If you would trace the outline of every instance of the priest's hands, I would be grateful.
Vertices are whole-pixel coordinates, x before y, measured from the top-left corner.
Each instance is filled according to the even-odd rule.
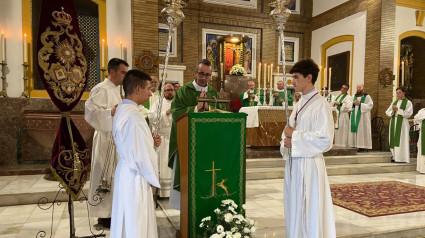
[[[342,104],[338,101],[335,101],[334,104],[335,105],[339,105]]]
[[[152,136],[154,140],[154,145],[155,147],[159,147],[161,143],[161,138],[159,134],[156,134],[156,136],[153,132],[152,135]]]
[[[393,104],[392,109],[395,113],[396,112],[398,111],[398,107],[394,105]]]
[[[360,105],[360,101],[358,99],[352,103],[355,105]]]
[[[171,108],[169,108],[166,112],[167,117],[169,114],[170,116],[171,110]]]
[[[253,94],[249,94],[249,95],[251,99],[255,99],[255,97],[256,95],[252,93]]]
[[[208,103],[204,102],[198,102],[197,106],[197,110],[200,111],[203,109],[206,111],[210,110],[209,109],[209,107]],[[206,97],[206,91],[202,91],[199,97]]]
[[[283,99],[279,99],[278,101],[279,103],[283,103],[284,100]]]
[[[283,132],[285,137],[284,142],[284,146],[288,148],[291,148],[292,146],[292,141],[291,143],[292,137],[292,133],[293,135],[294,128],[287,126],[286,125]]]
[[[114,105],[111,109],[111,114],[113,117],[116,111],[116,107],[117,109],[118,104]]]
[[[277,92],[272,95],[275,97],[279,97],[279,92],[278,94]]]

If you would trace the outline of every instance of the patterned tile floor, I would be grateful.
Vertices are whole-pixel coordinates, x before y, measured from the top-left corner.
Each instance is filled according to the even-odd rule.
[[[345,209],[334,205],[334,211],[336,223],[337,237],[416,237],[425,235],[425,212],[418,212],[403,214],[370,218]],[[69,223],[66,202],[47,211],[41,210],[35,205],[5,206],[0,208],[0,238],[31,237],[36,237],[37,231],[46,230],[46,237],[51,237],[50,228],[52,227],[53,233],[52,237],[69,237]],[[282,179],[261,180],[247,181],[247,216],[256,221],[257,232],[255,237],[284,237],[283,178]],[[331,184],[358,182],[395,180],[425,186],[425,175],[414,172],[405,172],[403,173],[396,173],[365,175],[330,176],[329,180]],[[6,191],[24,192],[28,190],[28,186],[43,189],[49,187],[52,182],[41,179],[35,175],[28,176],[0,176],[0,195]],[[87,219],[87,209],[85,203],[75,202],[74,207],[76,232],[77,236],[90,236],[90,229],[89,220],[94,225],[94,219]],[[175,230],[161,209],[157,209],[156,213],[160,238],[175,238]],[[166,209],[167,212],[177,224],[180,217],[178,211]],[[161,200],[166,208],[168,200]],[[108,231],[104,231],[109,237]]]

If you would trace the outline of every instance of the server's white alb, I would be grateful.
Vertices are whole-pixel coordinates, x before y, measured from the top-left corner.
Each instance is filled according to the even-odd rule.
[[[422,155],[422,141],[421,137],[424,132],[425,134],[425,131],[422,131],[422,129],[420,129],[419,138],[417,145],[418,150],[417,157],[417,171],[419,171],[421,173],[425,173],[425,155]],[[424,108],[420,110],[419,111],[414,117],[414,123],[417,124],[418,124],[418,128],[421,128],[423,121],[424,119],[425,121],[425,108]]]

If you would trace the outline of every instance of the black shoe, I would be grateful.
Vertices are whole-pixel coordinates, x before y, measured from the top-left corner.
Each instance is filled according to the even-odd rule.
[[[111,218],[98,218],[98,225],[102,226],[104,228],[110,228],[111,222]]]

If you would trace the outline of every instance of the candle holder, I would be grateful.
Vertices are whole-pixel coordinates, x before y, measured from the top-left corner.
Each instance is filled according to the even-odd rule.
[[[23,68],[23,73],[24,77],[23,75],[24,85],[24,90],[21,95],[21,98],[30,98],[29,93],[27,89],[28,89],[28,74],[27,69],[29,65],[27,65],[29,64],[25,62],[22,64]]]
[[[99,70],[101,70],[101,80],[99,81],[103,81],[104,80],[106,76],[105,72],[107,71],[106,68],[103,67]]]
[[[273,93],[273,89],[272,85],[270,85],[269,100],[269,105],[272,106],[274,105],[270,102],[272,102]]]
[[[6,98],[8,97],[6,89],[6,65],[7,65],[5,61],[2,61],[0,64],[1,64],[1,68],[2,76],[1,75],[2,83],[2,91],[0,93],[0,97],[6,97]]]

